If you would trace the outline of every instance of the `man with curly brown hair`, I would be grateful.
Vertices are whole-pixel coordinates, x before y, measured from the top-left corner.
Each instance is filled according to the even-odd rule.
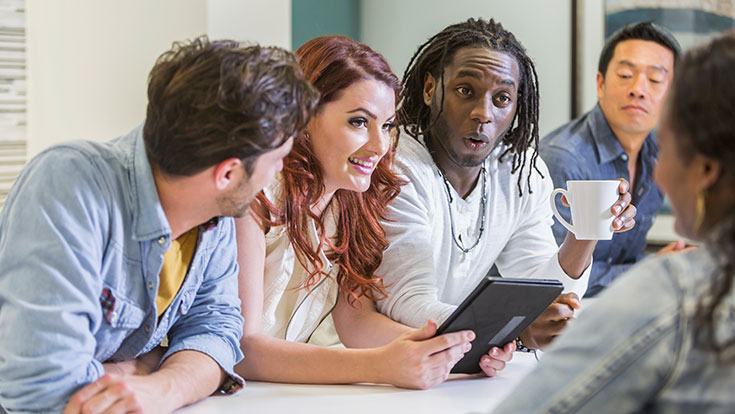
[[[21,173],[0,216],[0,321],[4,334],[0,342],[0,404],[9,411],[54,413],[169,412],[216,392],[229,393],[242,387],[242,381],[232,369],[242,356],[239,346],[243,324],[238,296],[235,234],[232,216],[243,216],[252,200],[282,166],[282,158],[291,150],[292,136],[307,124],[319,95],[303,77],[291,53],[275,48],[245,47],[234,41],[210,41],[204,37],[178,44],[159,58],[149,77],[147,118],[142,126],[107,143],[72,142],[54,146],[35,157]]]

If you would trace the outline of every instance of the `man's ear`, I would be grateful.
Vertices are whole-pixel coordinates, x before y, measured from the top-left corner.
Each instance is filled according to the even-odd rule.
[[[426,106],[431,107],[432,100],[436,89],[436,79],[432,76],[430,72],[426,72],[424,79],[423,95],[423,99]]]
[[[602,98],[604,90],[604,75],[600,72],[598,70],[596,77],[596,82],[597,90],[596,88],[598,100],[602,100]]]
[[[244,177],[246,174],[242,160],[238,158],[229,158],[216,165],[214,171],[214,176],[215,188],[220,191],[226,190],[231,183],[240,181],[240,177],[246,178],[248,177]]]

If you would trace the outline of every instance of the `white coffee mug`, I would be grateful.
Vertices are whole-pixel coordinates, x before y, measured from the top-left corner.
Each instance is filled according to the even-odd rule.
[[[620,180],[567,180],[567,190],[558,188],[553,191],[550,198],[551,206],[555,216],[566,229],[574,234],[578,240],[611,240],[613,235],[613,221],[615,217],[610,209],[619,198],[619,190]],[[569,223],[560,215],[555,202],[555,197],[560,193],[564,195],[570,205],[572,222],[574,224]]]

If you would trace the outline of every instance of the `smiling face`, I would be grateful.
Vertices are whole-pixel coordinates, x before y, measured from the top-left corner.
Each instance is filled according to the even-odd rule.
[[[492,50],[482,47],[467,47],[458,50],[445,68],[443,92],[439,80],[427,73],[424,84],[424,103],[431,108],[431,115],[436,121],[430,132],[431,138],[429,145],[439,166],[445,171],[459,167],[475,167],[480,165],[492,151],[499,139],[510,127],[514,117],[517,105],[519,78],[519,68],[516,59],[509,54]],[[443,109],[436,119],[440,106],[442,91],[444,95]]]
[[[655,127],[659,120],[662,104],[671,82],[673,74],[674,56],[672,51],[656,42],[641,40],[626,40],[617,44],[612,58],[604,75],[598,72],[597,77],[597,91],[599,102],[606,119],[616,134],[646,135]]]
[[[323,105],[307,127],[314,154],[320,165],[325,187],[325,192],[329,194],[340,189],[363,192],[370,187],[372,173],[380,160],[389,149],[392,141],[392,131],[395,115],[395,92],[385,84],[373,79],[358,81],[341,91],[337,99]]]

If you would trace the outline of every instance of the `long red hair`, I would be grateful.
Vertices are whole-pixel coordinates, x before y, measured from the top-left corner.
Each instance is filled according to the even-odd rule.
[[[337,209],[337,231],[334,240],[327,239],[323,218],[313,213],[311,207],[325,191],[320,165],[314,155],[308,134],[302,133],[295,138],[292,151],[284,160],[282,175],[283,205],[273,205],[262,193],[257,197],[271,217],[261,217],[270,226],[285,225],[290,242],[294,245],[296,256],[303,267],[310,270],[303,287],[310,289],[326,276],[319,254],[326,246],[329,260],[340,265],[337,281],[341,289],[348,293],[351,304],[362,295],[375,300],[386,297],[383,280],[374,274],[388,245],[380,220],[385,218],[386,205],[397,196],[403,183],[392,170],[397,137],[373,171],[370,187],[364,193],[347,190],[336,190],[330,203]],[[395,92],[397,103],[401,88],[400,82],[383,57],[366,45],[344,36],[316,37],[300,47],[295,54],[305,77],[321,92],[317,112],[325,104],[336,99],[341,91],[360,80],[374,79],[385,84]],[[307,235],[310,220],[314,221],[320,238],[318,246],[313,246]]]

